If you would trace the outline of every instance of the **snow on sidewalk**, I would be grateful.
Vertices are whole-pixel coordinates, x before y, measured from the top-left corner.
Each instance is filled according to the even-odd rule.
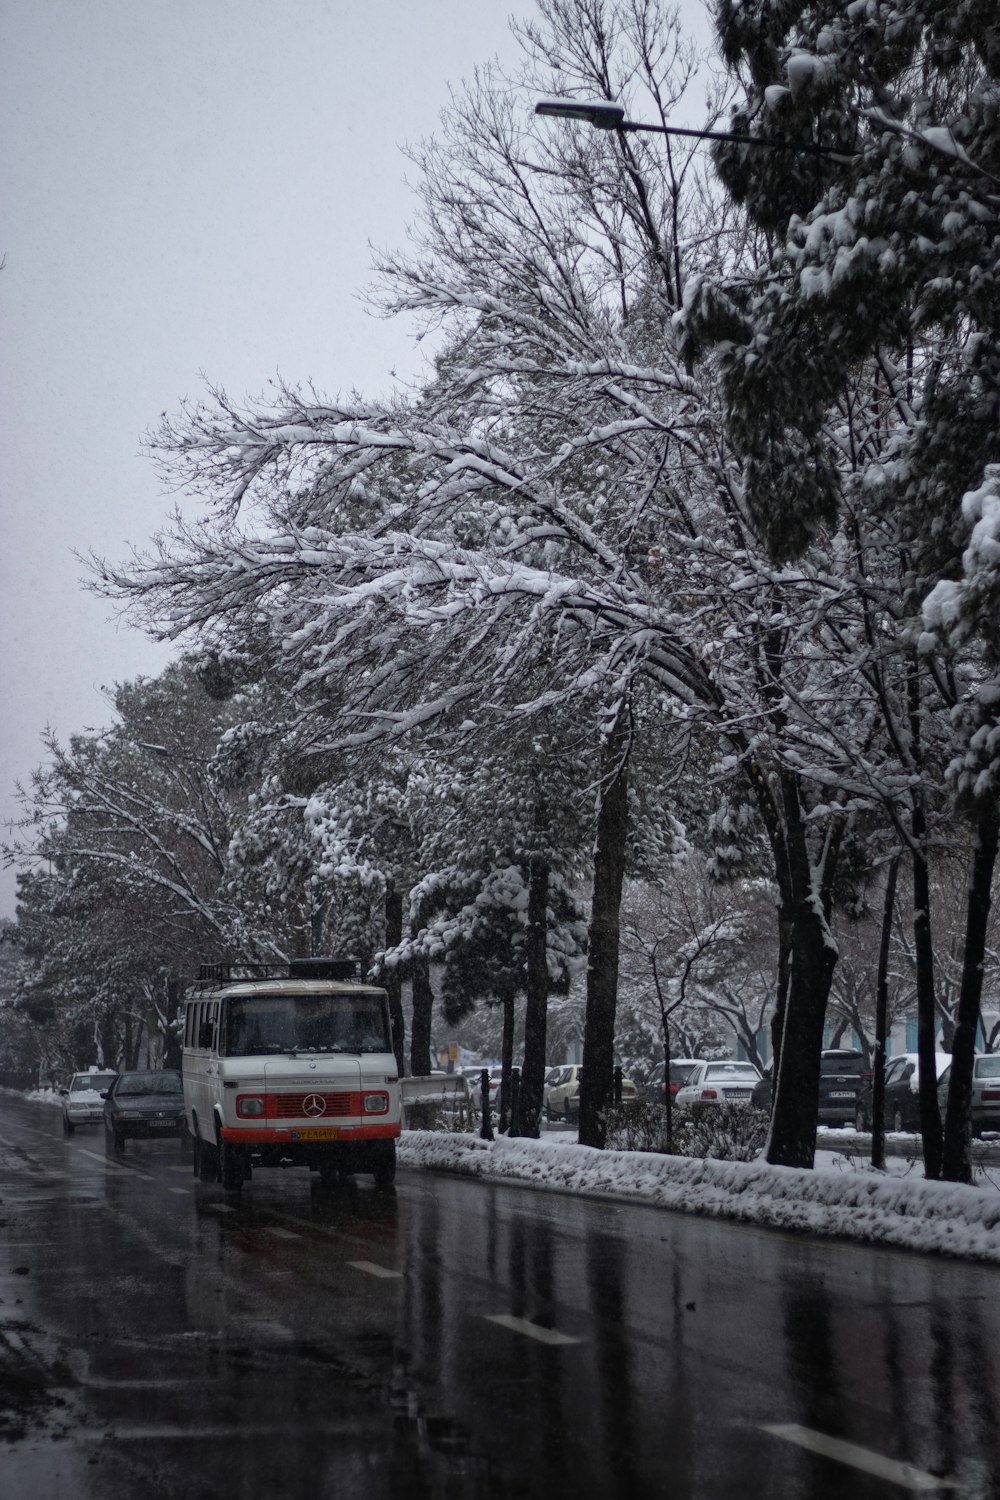
[[[828,1152],[818,1152],[815,1170],[621,1151],[599,1151],[561,1139],[532,1140],[501,1137],[490,1143],[475,1135],[414,1130],[404,1132],[398,1147],[399,1164],[519,1183],[566,1192],[612,1197],[675,1210],[834,1237],[974,1259],[1000,1265],[1000,1188],[987,1178],[975,1187],[923,1180],[919,1164],[906,1164],[906,1175],[878,1172]]]

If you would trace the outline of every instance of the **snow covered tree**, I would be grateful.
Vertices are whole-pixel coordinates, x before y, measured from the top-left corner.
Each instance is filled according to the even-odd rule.
[[[410,894],[412,938],[386,957],[387,964],[408,967],[421,955],[438,975],[442,1011],[449,1023],[459,1022],[480,1002],[501,1004],[504,1016],[502,1059],[506,1079],[513,1063],[515,999],[524,994],[524,1051],[518,1128],[521,1134],[538,1134],[547,1051],[547,1011],[550,992],[564,992],[582,961],[586,933],[571,879],[581,866],[588,822],[580,805],[579,784],[589,779],[574,744],[576,728],[549,714],[519,734],[510,731],[501,742],[455,753],[438,752],[414,786],[407,810],[417,837],[422,878]],[[506,1124],[509,1101],[505,1091],[501,1100],[501,1121]]]
[[[5,848],[5,858],[21,867],[18,928],[29,963],[23,994],[40,1025],[62,1026],[66,1047],[82,1046],[81,1026],[90,1030],[100,1063],[134,1063],[140,1030],[154,1014],[159,1035],[170,1040],[183,977],[190,977],[204,951],[229,951],[239,924],[224,886],[231,813],[207,769],[226,718],[201,690],[190,666],[181,662],[157,678],[118,686],[113,699],[118,722],[104,732],[75,736],[68,748],[46,735],[48,758],[23,794],[24,815],[17,840]]]
[[[636,722],[674,747],[664,778],[687,756],[701,775],[706,801],[738,781],[769,851],[777,903],[779,1032],[787,1058],[768,1149],[771,1161],[812,1163],[819,1051],[836,951],[829,928],[841,848],[860,816],[897,807],[911,787],[924,801],[936,740],[914,774],[914,738],[930,688],[881,646],[886,624],[895,649],[904,626],[891,594],[908,561],[900,540],[858,482],[847,522],[817,539],[808,557],[768,556],[757,535],[773,538],[752,498],[762,456],[734,429],[735,450],[722,439],[723,395],[736,413],[734,369],[751,307],[773,286],[755,260],[756,239],[671,143],[538,125],[528,111],[538,93],[625,99],[632,113],[667,120],[691,74],[676,22],[654,7],[610,0],[542,0],[540,24],[522,30],[527,61],[514,86],[485,69],[443,116],[441,138],[416,153],[424,212],[412,251],[381,262],[384,307],[448,330],[432,383],[406,403],[327,402],[310,389],[283,387],[242,411],[220,392],[161,426],[152,442],[173,483],[209,500],[210,518],[195,526],[178,517],[153,555],[102,573],[104,584],[164,636],[196,631],[212,646],[237,649],[248,632],[265,630],[314,753],[333,755],[434,730],[461,744],[551,711],[583,713],[606,759],[595,783],[597,819],[582,1135],[598,1145],[601,1091],[609,1089],[617,965],[617,917]],[[880,367],[846,388],[836,450],[856,477],[871,443],[886,453],[900,392]],[[732,335],[712,366],[688,371],[672,317],[685,301],[684,340]],[[638,685],[656,706],[635,719]]]
[[[624,153],[523,124],[509,86],[486,72],[444,117],[442,142],[418,153],[426,208],[423,241],[413,258],[384,261],[388,306],[449,322],[450,341],[432,386],[407,408],[330,404],[293,389],[278,390],[272,410],[241,414],[222,394],[156,433],[153,446],[177,477],[218,505],[214,529],[176,527],[157,562],[107,579],[143,604],[168,634],[195,627],[221,642],[268,612],[283,645],[300,717],[327,726],[332,745],[353,746],[411,732],[433,718],[464,734],[561,704],[604,700],[596,721],[607,726],[608,760],[598,780],[599,852],[591,964],[590,1123],[610,1090],[617,916],[627,786],[618,713],[636,673],[653,672],[686,713],[719,713],[699,621],[670,597],[701,537],[696,451],[711,398],[694,387],[670,348],[668,315],[679,303],[683,232],[697,241],[700,190],[691,160],[645,146]],[[676,22],[643,6],[543,4],[544,27],[526,29],[525,95],[558,86],[641,93],[661,116],[670,113],[691,72]],[[709,435],[713,487],[729,483]],[[712,260],[719,236],[705,233],[703,255]]]
[[[730,123],[749,143],[719,145],[715,161],[731,194],[773,241],[769,264],[741,288],[689,283],[684,318],[691,352],[710,341],[725,393],[728,436],[742,459],[746,506],[774,558],[795,559],[838,523],[851,500],[896,526],[901,563],[896,617],[910,622],[910,661],[899,759],[915,774],[905,838],[914,862],[923,1123],[927,1174],[937,1176],[943,1159],[934,1085],[933,957],[928,905],[929,783],[921,746],[928,672],[946,709],[975,691],[913,651],[920,599],[939,578],[955,571],[975,500],[999,452],[995,411],[1000,385],[1000,238],[995,196],[1000,152],[997,100],[1000,40],[993,6],[981,0],[907,0],[892,4],[718,2],[715,10],[723,51],[742,96]],[[853,448],[844,405],[860,368],[871,370],[887,420],[875,441]],[[988,905],[992,874],[990,812],[970,910],[969,982],[974,984],[982,924],[971,909]],[[965,1048],[951,1075],[957,1092],[966,1071]],[[947,1151],[951,1176],[963,1146],[958,1137]],[[781,148],[753,146],[755,136]]]

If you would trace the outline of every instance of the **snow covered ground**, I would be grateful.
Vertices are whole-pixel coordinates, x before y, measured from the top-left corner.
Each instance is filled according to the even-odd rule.
[[[596,1150],[576,1144],[575,1136],[547,1134],[538,1141],[500,1137],[490,1144],[471,1134],[407,1130],[399,1143],[399,1164],[514,1182],[551,1190],[601,1196],[772,1227],[979,1260],[1000,1265],[1000,1169],[978,1168],[975,1187],[925,1181],[921,1162],[892,1157],[887,1173],[875,1172],[863,1158],[851,1158],[835,1150],[819,1150],[813,1171],[646,1153]]]

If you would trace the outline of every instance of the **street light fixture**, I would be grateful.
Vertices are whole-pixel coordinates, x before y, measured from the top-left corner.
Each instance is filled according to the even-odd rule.
[[[812,143],[800,143],[735,133],[638,122],[626,119],[624,107],[615,101],[540,100],[535,106],[535,115],[585,122],[596,129],[656,133],[672,136],[723,141],[768,149],[827,156],[846,161],[854,159],[855,153]]]

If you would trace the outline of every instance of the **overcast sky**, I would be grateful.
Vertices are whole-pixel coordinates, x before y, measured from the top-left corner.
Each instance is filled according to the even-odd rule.
[[[507,16],[532,14],[533,4],[487,0],[0,0],[0,292],[0,390],[5,423],[0,451],[0,584],[4,606],[0,676],[0,813],[6,825],[16,813],[12,787],[41,760],[40,736],[48,724],[63,736],[110,721],[103,686],[160,671],[169,654],[110,618],[110,606],[82,590],[78,551],[118,558],[154,533],[170,506],[141,447],[143,432],[209,380],[238,397],[257,394],[277,372],[294,382],[310,379],[328,396],[354,388],[373,396],[423,368],[410,328],[367,315],[359,295],[370,279],[371,247],[399,246],[415,211],[400,147],[432,134],[449,91],[494,55],[514,60]],[[14,876],[0,875],[0,916],[14,912]]]

